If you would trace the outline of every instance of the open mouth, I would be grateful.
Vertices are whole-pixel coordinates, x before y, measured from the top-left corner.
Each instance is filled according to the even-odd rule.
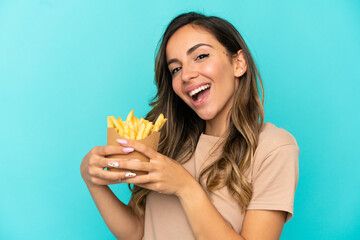
[[[192,101],[198,102],[202,100],[205,96],[207,96],[210,90],[211,85],[209,84],[205,84],[207,85],[200,86],[199,88],[195,89],[189,93],[189,96],[194,100]]]

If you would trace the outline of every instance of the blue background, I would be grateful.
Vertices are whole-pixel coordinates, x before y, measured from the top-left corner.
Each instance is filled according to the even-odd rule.
[[[303,1],[274,0],[200,1],[189,0],[177,1],[79,1],[70,0],[54,1],[48,0],[0,1],[0,141],[1,145],[0,202],[0,239],[114,239],[101,218],[80,175],[80,163],[85,154],[94,146],[106,144],[106,115],[124,116],[133,108],[136,116],[144,116],[149,109],[148,103],[155,93],[153,80],[155,48],[166,26],[172,18],[181,13],[192,10],[225,18],[235,25],[243,36],[251,50],[264,81],[266,120],[289,131],[297,139],[300,149],[300,177],[296,194],[294,218],[284,226],[282,239],[358,239],[360,235],[360,160],[358,156],[360,71],[360,2],[355,0]],[[119,184],[111,187],[123,202],[127,202],[130,196],[126,185]]]

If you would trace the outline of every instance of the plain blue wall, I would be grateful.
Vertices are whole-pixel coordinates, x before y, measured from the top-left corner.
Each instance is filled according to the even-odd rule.
[[[266,120],[287,130],[295,136],[300,148],[300,178],[296,194],[294,218],[284,226],[282,239],[360,239],[360,163],[358,142],[359,128],[360,4],[358,0],[336,1],[241,0],[233,1],[115,1],[34,0],[20,1],[0,1],[0,129],[1,133],[0,212],[0,239],[114,239],[103,222],[81,178],[79,168],[82,158],[94,146],[106,144],[106,115],[125,116],[133,108],[137,116],[144,116],[149,109],[148,103],[155,93],[153,81],[155,48],[167,23],[179,13],[192,10],[224,17],[236,26],[247,42],[259,67],[264,83]],[[111,187],[122,200],[127,202],[129,198],[128,186],[122,184]]]

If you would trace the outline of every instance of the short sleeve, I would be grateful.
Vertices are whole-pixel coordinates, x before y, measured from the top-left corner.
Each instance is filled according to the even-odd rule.
[[[252,178],[253,194],[252,198],[247,208],[247,209],[268,210],[279,210],[287,212],[286,222],[292,218],[293,214],[293,209],[294,197],[299,175],[299,166],[298,162],[299,156],[299,149],[297,145],[291,144],[287,144],[275,148],[262,159],[254,159],[254,161],[261,161],[253,171]]]

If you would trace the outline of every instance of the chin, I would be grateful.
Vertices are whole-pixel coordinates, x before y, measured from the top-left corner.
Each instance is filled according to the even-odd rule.
[[[197,114],[201,119],[206,121],[209,120],[213,119],[215,117],[215,113],[211,112],[204,112],[200,111],[195,113],[197,113]]]

